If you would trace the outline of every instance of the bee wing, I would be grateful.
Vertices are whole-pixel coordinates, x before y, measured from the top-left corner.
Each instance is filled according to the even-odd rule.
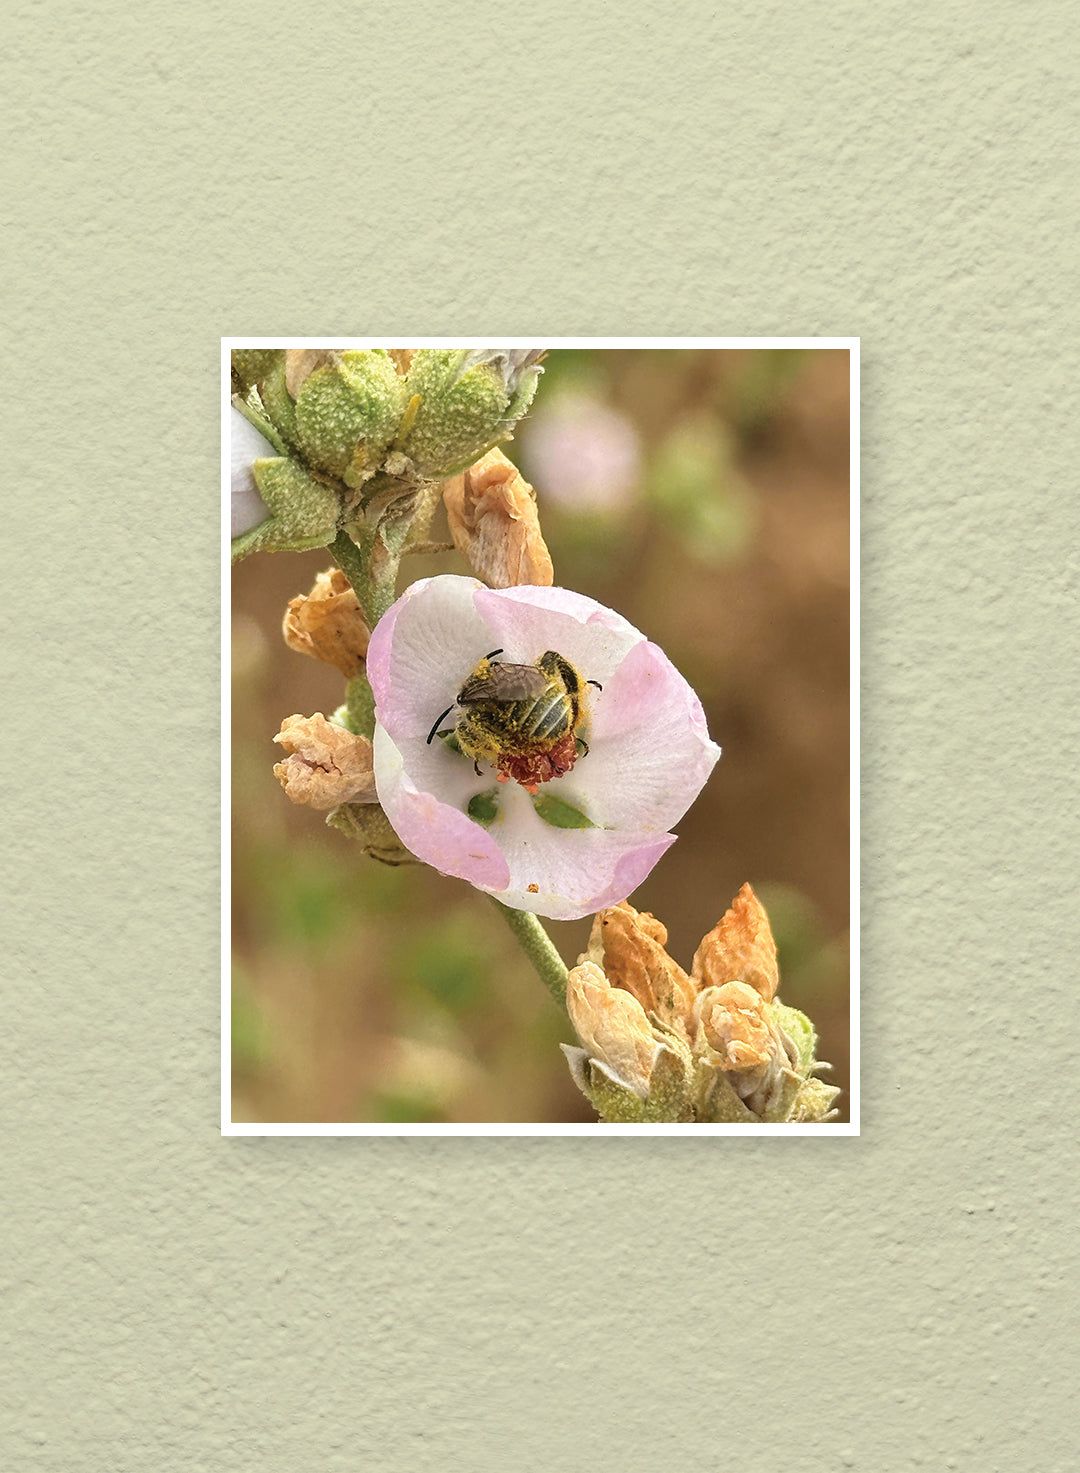
[[[471,676],[462,687],[458,697],[459,703],[466,704],[489,700],[505,702],[536,698],[546,689],[549,683],[549,677],[535,666],[501,663],[492,665],[486,674]]]

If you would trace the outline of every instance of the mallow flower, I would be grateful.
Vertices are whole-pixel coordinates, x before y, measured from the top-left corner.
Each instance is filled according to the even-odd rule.
[[[522,457],[534,482],[545,487],[545,501],[554,502],[577,514],[616,512],[630,502],[643,471],[640,440],[632,423],[614,408],[588,396],[574,394],[554,399],[532,416],[522,437]]]
[[[371,634],[366,666],[375,698],[374,773],[379,802],[406,849],[441,872],[464,879],[508,906],[555,919],[576,919],[626,899],[676,839],[669,829],[684,814],[706,781],[721,751],[709,738],[699,699],[661,650],[621,616],[577,592],[540,585],[490,589],[471,577],[444,575],[415,582],[391,607]]]

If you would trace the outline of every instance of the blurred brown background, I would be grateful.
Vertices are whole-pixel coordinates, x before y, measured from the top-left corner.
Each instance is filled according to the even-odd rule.
[[[821,1035],[819,1056],[832,1061],[844,1120],[849,1108],[849,354],[843,350],[652,350],[553,350],[528,419],[505,448],[535,487],[557,581],[618,610],[665,650],[700,695],[722,756],[703,794],[678,826],[679,840],[630,900],[666,923],[671,954],[687,969],[697,944],[748,879],[768,909],[780,951],[781,999],[807,1012]],[[281,752],[271,741],[285,715],[334,710],[344,696],[337,672],[286,649],[278,631],[286,603],[331,562],[323,552],[253,556],[233,576],[233,918],[234,922],[233,1119],[238,1122],[563,1122],[595,1118],[572,1084],[558,1042],[574,1039],[489,900],[481,893],[418,865],[391,869],[363,856],[314,811],[289,804],[271,771]],[[455,554],[408,558],[401,581],[468,569]],[[571,965],[589,936],[589,920],[546,924]]]

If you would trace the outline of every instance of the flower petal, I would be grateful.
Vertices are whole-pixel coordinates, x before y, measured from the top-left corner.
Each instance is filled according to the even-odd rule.
[[[233,406],[230,412],[231,486],[231,537],[235,538],[253,529],[269,518],[271,513],[259,494],[253,475],[252,464],[254,460],[275,456],[277,452],[241,412]]]
[[[456,694],[483,654],[498,644],[474,603],[474,595],[481,586],[476,579],[457,575],[444,575],[411,584],[380,621],[370,639],[366,667],[375,697],[378,719],[395,738],[412,734],[426,738],[432,724]]]
[[[466,879],[511,907],[557,919],[578,919],[623,899],[641,884],[663,853],[675,842],[675,836],[621,832],[603,829],[569,830],[554,828],[538,817],[528,795],[516,783],[498,786],[499,817],[488,831],[465,813],[470,798],[492,785],[491,772],[477,778],[472,765],[437,741],[428,746],[414,738],[397,744],[382,725],[375,727],[374,768],[378,798],[400,839],[413,854],[443,873]]]
[[[476,605],[506,651],[504,660],[530,664],[551,648],[575,665],[583,679],[606,683],[630,650],[646,638],[624,618],[585,596],[560,588],[524,585],[498,590],[479,588],[475,596]]]
[[[702,788],[721,752],[709,738],[701,703],[689,685],[657,646],[644,640],[630,651],[601,693],[593,697],[588,756],[579,761],[572,774],[585,809],[595,822],[629,828],[666,830],[681,818]]]
[[[477,886],[494,892],[504,890],[509,879],[509,866],[498,845],[482,827],[457,808],[417,786],[406,772],[399,752],[386,730],[377,724],[373,742],[374,771],[379,800],[393,828],[404,845],[415,855],[443,873],[464,879]]]
[[[601,828],[568,830],[552,827],[537,816],[527,792],[514,783],[504,785],[499,792],[500,816],[489,832],[508,860],[509,878],[498,898],[506,905],[556,919],[577,919],[622,900],[640,885],[665,851],[675,842],[675,835],[620,831]]]

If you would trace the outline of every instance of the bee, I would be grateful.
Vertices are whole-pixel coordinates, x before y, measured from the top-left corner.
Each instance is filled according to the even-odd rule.
[[[436,736],[454,736],[462,752],[473,760],[478,775],[481,758],[495,764],[500,782],[514,780],[534,794],[539,784],[571,771],[579,755],[588,755],[588,744],[576,734],[586,714],[586,685],[602,688],[597,681],[586,681],[565,657],[549,649],[533,665],[495,661],[501,647],[484,657],[463,684],[454,703],[461,710],[452,729],[440,731],[441,725],[454,709],[453,704],[437,718],[426,740],[430,744]]]

